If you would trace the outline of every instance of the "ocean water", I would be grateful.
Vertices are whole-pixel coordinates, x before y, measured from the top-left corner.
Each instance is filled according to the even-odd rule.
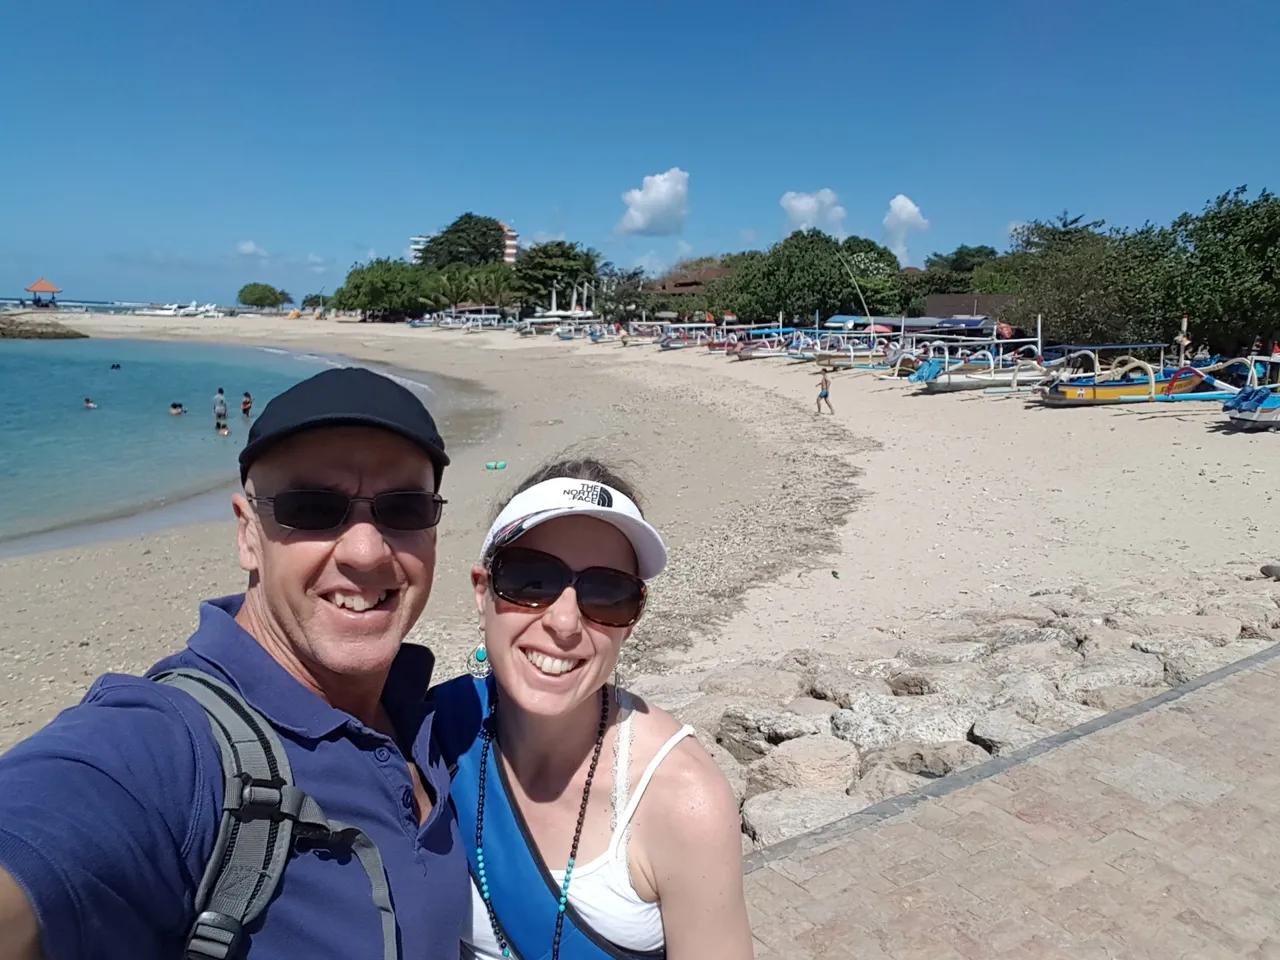
[[[251,424],[240,416],[240,398],[246,389],[253,395],[255,417],[267,401],[297,381],[343,362],[338,358],[253,347],[95,339],[0,341],[0,541],[150,510],[233,484],[238,478],[237,458]],[[230,436],[222,437],[214,432],[213,398],[218,386],[226,391]],[[187,406],[187,416],[169,416],[168,407],[174,400]],[[94,411],[83,408],[87,396],[99,405]]]

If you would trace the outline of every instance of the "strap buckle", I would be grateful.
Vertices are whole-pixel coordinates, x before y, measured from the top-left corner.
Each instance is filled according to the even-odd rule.
[[[254,778],[246,772],[227,778],[224,795],[224,809],[241,821],[260,819],[269,819],[273,821],[296,818],[301,807],[302,793],[279,776],[266,780]]]
[[[234,917],[214,911],[204,911],[196,919],[188,938],[186,955],[189,960],[235,960],[243,956],[247,935],[244,926]]]

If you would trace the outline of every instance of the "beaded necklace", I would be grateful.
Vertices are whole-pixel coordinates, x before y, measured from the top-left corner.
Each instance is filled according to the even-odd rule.
[[[510,945],[498,922],[491,900],[487,882],[483,835],[487,762],[492,742],[496,735],[496,699],[491,699],[490,714],[483,731],[479,773],[476,836],[478,880],[482,897],[494,935],[505,959],[512,956]],[[567,905],[567,896],[585,819],[590,792],[608,726],[609,710],[608,686],[601,689],[601,712],[600,723],[586,780],[564,879],[559,899],[551,960],[558,960],[564,917]]]

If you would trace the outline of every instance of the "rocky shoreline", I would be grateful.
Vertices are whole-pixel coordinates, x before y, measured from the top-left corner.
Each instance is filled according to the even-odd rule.
[[[1101,591],[1081,585],[1027,597],[1025,603],[986,609],[951,609],[912,623],[871,625],[901,643],[892,657],[866,657],[814,647],[795,649],[774,660],[727,665],[706,673],[639,678],[631,686],[693,726],[730,781],[740,803],[744,850],[756,849],[796,836],[946,776],[1128,706],[1262,650],[1280,639],[1280,583],[1226,575],[1216,581],[1187,581],[1157,592],[1130,585]]]
[[[75,339],[88,338],[87,334],[80,332],[52,319],[47,319],[30,313],[6,316],[0,314],[0,339]]]

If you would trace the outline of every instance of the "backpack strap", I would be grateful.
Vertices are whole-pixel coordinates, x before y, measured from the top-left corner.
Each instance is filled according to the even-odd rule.
[[[315,800],[294,785],[289,760],[271,725],[230,686],[198,670],[178,669],[156,675],[152,679],[186,692],[205,710],[220,753],[225,782],[223,807],[214,848],[195,896],[196,918],[187,941],[187,960],[239,960],[247,947],[247,927],[263,913],[277,890],[296,839],[327,848],[341,847],[352,851],[369,878],[372,898],[380,913],[383,937],[383,960],[398,960],[395,917],[382,859],[373,841],[361,829],[327,818]]]

